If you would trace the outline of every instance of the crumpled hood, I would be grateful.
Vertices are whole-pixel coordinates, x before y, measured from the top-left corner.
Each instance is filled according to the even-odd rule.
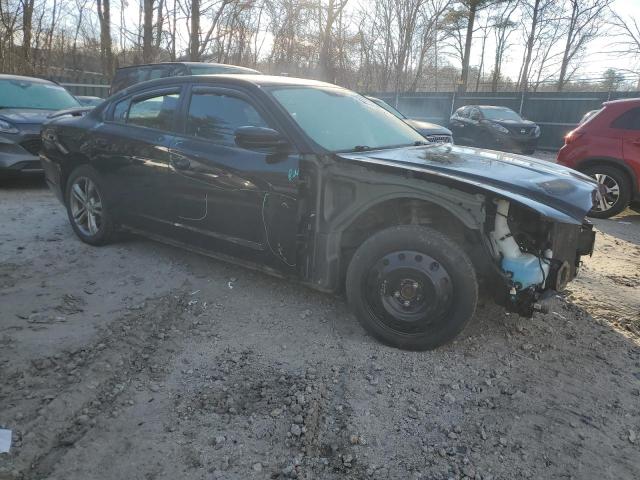
[[[411,119],[405,119],[405,122],[424,136],[431,135],[447,135],[451,136],[452,132],[448,129],[440,125],[429,122]]]
[[[569,223],[581,223],[593,204],[594,193],[597,189],[597,183],[587,176],[563,166],[530,157],[483,149],[442,144],[425,146],[342,154],[338,157],[347,160],[382,165],[423,172],[445,179],[449,179],[473,185],[517,201],[532,208],[545,216]]]
[[[32,109],[15,109],[7,108],[0,110],[0,119],[16,124],[41,124],[56,110]]]

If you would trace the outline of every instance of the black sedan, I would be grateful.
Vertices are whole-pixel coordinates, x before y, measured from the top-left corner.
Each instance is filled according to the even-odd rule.
[[[457,143],[465,145],[531,154],[535,152],[541,132],[540,127],[533,122],[523,119],[519,114],[508,108],[495,106],[479,106],[472,105],[458,108],[451,117],[449,127],[453,133]]]
[[[435,143],[453,143],[452,131],[440,125],[420,120],[409,118],[383,100],[375,97],[368,96],[366,97],[409,125],[417,131],[430,142]]]
[[[432,144],[404,122],[357,93],[322,82],[255,75],[214,75],[168,78],[135,85],[110,98],[84,116],[60,116],[43,126],[43,161],[47,182],[66,207],[71,225],[80,240],[97,246],[112,241],[118,228],[136,232],[158,240],[291,278],[325,292],[344,292],[363,327],[380,340],[399,348],[431,349],[454,338],[475,313],[479,282],[484,280],[500,305],[529,316],[549,292],[562,289],[577,274],[581,257],[592,252],[594,233],[584,217],[592,206],[597,186],[592,179],[566,168],[546,162],[447,144]]]
[[[41,166],[38,155],[41,145],[41,125],[55,111],[80,107],[79,103],[67,90],[55,83],[45,80],[29,77],[10,75],[0,75],[0,177],[15,173],[42,172]]]

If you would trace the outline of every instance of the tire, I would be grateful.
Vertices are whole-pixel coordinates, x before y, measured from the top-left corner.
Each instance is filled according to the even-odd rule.
[[[347,269],[346,290],[349,305],[364,329],[375,338],[388,345],[406,350],[424,350],[433,349],[449,342],[460,333],[474,314],[478,296],[478,284],[474,267],[467,254],[454,242],[436,230],[422,226],[404,225],[389,228],[374,234],[357,249]]]
[[[81,165],[72,171],[67,181],[65,192],[65,202],[70,223],[77,236],[85,243],[96,246],[104,245],[111,242],[115,235],[115,225],[112,214],[109,210],[109,206],[105,199],[105,193],[104,183],[96,170],[89,165]],[[90,222],[93,216],[94,221]]]
[[[627,174],[618,168],[603,164],[590,166],[580,171],[594,178],[599,182],[610,188],[617,184],[619,194],[615,200],[613,195],[604,199],[604,204],[609,208],[592,209],[587,215],[591,217],[604,219],[612,217],[620,213],[629,205],[631,197],[631,184]]]

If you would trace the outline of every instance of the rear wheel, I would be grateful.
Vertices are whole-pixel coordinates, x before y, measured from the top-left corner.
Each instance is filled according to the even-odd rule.
[[[66,201],[68,216],[75,233],[83,242],[93,245],[102,245],[108,243],[113,239],[115,228],[112,216],[105,201],[105,194],[102,181],[97,171],[88,165],[82,165],[74,170],[69,177],[66,190]]]
[[[400,348],[414,350],[433,349],[450,341],[461,331],[474,314],[478,295],[478,286],[474,268],[467,254],[454,242],[435,230],[426,227],[405,225],[388,228],[372,236],[358,248],[348,268],[346,288],[349,303],[362,326],[373,336],[384,343]]]
[[[592,177],[597,181],[602,192],[598,197],[597,205],[590,211],[588,215],[595,218],[609,218],[621,212],[628,206],[631,196],[631,188],[629,180],[626,174],[618,168],[607,165],[594,165],[583,170],[584,173]]]

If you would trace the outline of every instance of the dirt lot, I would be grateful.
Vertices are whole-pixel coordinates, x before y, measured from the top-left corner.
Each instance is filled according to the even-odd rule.
[[[6,183],[0,190],[0,427],[14,431],[10,454],[0,454],[0,479],[102,480],[299,478],[303,479],[556,479],[640,479],[640,215],[630,212],[613,220],[598,222],[597,250],[564,300],[559,299],[553,313],[523,320],[485,302],[459,340],[434,352],[408,353],[385,347],[366,336],[341,299],[323,295],[289,283],[135,237],[101,249],[84,245],[72,235],[64,210],[38,181]]]

